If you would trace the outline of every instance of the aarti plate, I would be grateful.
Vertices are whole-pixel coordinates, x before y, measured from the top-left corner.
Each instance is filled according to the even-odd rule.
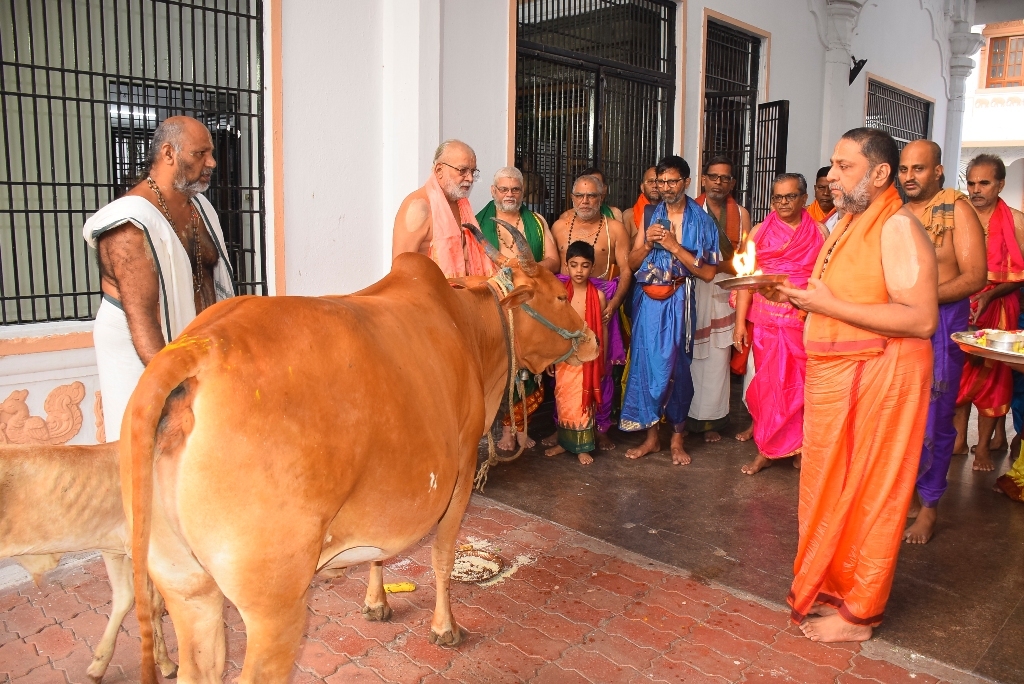
[[[744,289],[755,290],[769,285],[780,284],[786,280],[787,276],[783,274],[759,274],[761,275],[739,276],[725,279],[716,283],[721,288],[727,290]]]
[[[455,559],[451,575],[452,580],[467,583],[474,583],[486,581],[499,574],[504,568],[504,560],[495,553],[477,549],[471,550],[460,550],[456,552]]]
[[[951,339],[966,353],[999,361],[1020,364],[1024,364],[1024,353],[986,346],[984,338],[979,338],[976,332],[959,332],[951,334]],[[1005,331],[992,331],[994,332],[1005,333]],[[1024,335],[1021,335],[1022,341],[1024,341]]]

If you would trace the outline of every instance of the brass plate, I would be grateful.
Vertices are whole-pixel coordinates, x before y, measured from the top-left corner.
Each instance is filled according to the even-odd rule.
[[[760,274],[762,275],[741,276],[733,277],[720,281],[716,283],[719,287],[726,290],[743,289],[755,290],[768,285],[779,284],[785,281],[787,276],[783,274]]]
[[[1020,353],[1009,351],[1004,351],[984,346],[978,342],[974,332],[959,332],[951,335],[951,339],[966,353],[999,361],[1017,364],[1024,364],[1024,353]]]

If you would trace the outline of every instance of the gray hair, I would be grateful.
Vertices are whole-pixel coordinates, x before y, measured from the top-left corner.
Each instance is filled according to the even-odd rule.
[[[493,177],[493,184],[496,186],[500,178],[510,178],[519,182],[521,185],[524,184],[524,177],[520,170],[512,166],[498,168]]]
[[[467,144],[462,141],[455,139],[448,139],[444,141],[436,148],[433,159],[433,163],[437,164],[451,145],[459,145],[464,146],[475,158],[475,151]]]
[[[807,194],[807,182],[803,174],[797,173],[782,173],[775,177],[772,183],[772,190],[774,193],[775,186],[779,183],[789,180],[797,181],[800,194]]]
[[[182,139],[185,131],[185,123],[181,118],[172,117],[159,124],[154,133],[146,159],[140,170],[140,178],[145,178],[150,172],[159,155],[163,145],[170,144],[177,155],[183,151]]]
[[[595,175],[582,175],[576,179],[573,185],[573,190],[579,182],[586,181],[594,183],[599,193],[604,193],[605,187],[603,183],[599,177]]]

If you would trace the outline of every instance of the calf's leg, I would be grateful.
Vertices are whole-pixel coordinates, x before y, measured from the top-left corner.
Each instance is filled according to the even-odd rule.
[[[102,555],[112,591],[112,605],[109,619],[100,641],[95,649],[93,659],[86,672],[89,679],[93,682],[100,682],[104,675],[114,652],[116,638],[124,617],[133,605],[134,599],[133,579],[131,560],[127,555],[103,552]]]
[[[165,679],[173,679],[177,677],[178,666],[169,658],[163,632],[162,620],[165,612],[165,604],[163,598],[150,582],[152,614],[152,621],[154,633],[154,659],[161,673]]]
[[[372,561],[370,568],[367,591],[362,610],[363,616],[370,621],[385,621],[390,619],[392,611],[387,602],[386,594],[383,583],[383,561]]]

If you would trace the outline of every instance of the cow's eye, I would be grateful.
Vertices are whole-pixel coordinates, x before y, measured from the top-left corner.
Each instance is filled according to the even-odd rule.
[[[567,300],[567,295],[561,295],[563,296],[558,296],[558,300],[564,302],[568,301]]]

